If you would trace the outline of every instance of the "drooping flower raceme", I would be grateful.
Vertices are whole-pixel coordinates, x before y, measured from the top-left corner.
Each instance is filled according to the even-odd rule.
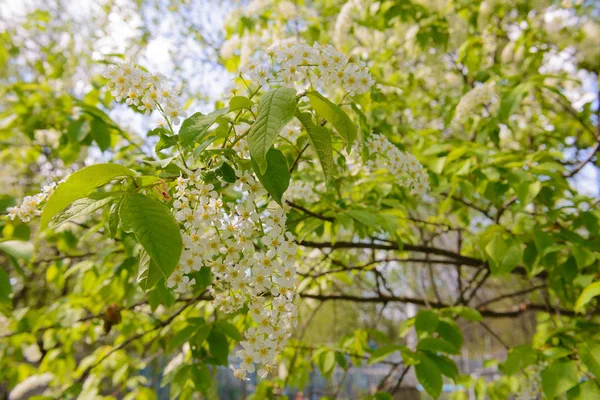
[[[285,211],[277,205],[258,208],[257,204],[263,203],[267,193],[260,183],[249,173],[241,174],[233,188],[240,196],[238,202],[225,204],[212,184],[205,184],[198,173],[190,172],[187,177],[178,177],[174,205],[176,218],[186,229],[182,232],[184,249],[178,266],[167,282],[168,287],[179,293],[187,292],[195,282],[186,275],[203,267],[210,268],[215,278],[210,290],[214,298],[213,303],[221,311],[232,314],[248,303],[251,318],[256,325],[245,332],[245,340],[241,341],[242,350],[238,351],[241,362],[240,368],[233,368],[237,377],[244,378],[259,366],[258,374],[264,377],[274,368],[277,354],[281,353],[297,321],[297,308],[295,304],[296,272],[295,262],[296,248],[291,234],[285,232]]]
[[[272,46],[266,54],[259,54],[256,62],[248,64],[242,72],[242,76],[259,85],[276,84],[294,87],[299,86],[303,88],[340,88],[351,96],[367,92],[374,82],[364,62],[354,57],[347,57],[330,45],[323,46],[317,43],[312,46],[292,41],[284,41]]]
[[[411,194],[416,195],[424,195],[429,189],[429,179],[426,172],[415,156],[401,151],[383,135],[373,134],[367,141],[367,148],[370,158],[367,162],[367,167],[374,169],[384,169],[393,175],[399,184],[410,189]]]
[[[350,29],[352,22],[353,17],[352,12],[361,5],[359,0],[349,0],[342,6],[335,22],[334,31],[332,39],[334,43],[338,49],[342,49],[349,36]]]
[[[134,64],[127,63],[109,67],[105,77],[109,80],[108,85],[111,90],[111,93],[117,101],[125,101],[126,104],[134,106],[139,110],[148,115],[155,110],[159,110],[167,120],[167,121],[177,126],[186,115],[180,104],[177,94],[174,90],[167,85],[165,76],[159,73],[150,73],[143,70]]]
[[[9,217],[12,220],[18,218],[23,222],[29,222],[33,217],[41,215],[41,211],[40,204],[47,200],[49,196],[53,193],[56,187],[56,183],[52,183],[43,187],[41,192],[33,196],[25,196],[20,206],[10,207],[7,209]]]
[[[494,86],[495,86],[494,82],[490,82],[476,87],[471,90],[463,96],[456,107],[454,119],[454,123],[458,124],[462,124],[467,121],[470,116],[476,111],[477,107],[481,106],[488,107],[488,111],[492,112],[498,106],[498,100],[496,95]]]

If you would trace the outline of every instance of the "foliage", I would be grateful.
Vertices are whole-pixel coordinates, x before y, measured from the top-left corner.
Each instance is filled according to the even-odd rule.
[[[334,388],[330,394],[337,397],[351,368],[380,364],[390,369],[372,398],[388,398],[413,377],[421,390],[437,399],[450,386],[456,398],[548,398],[589,399],[600,393],[599,301],[600,234],[598,184],[585,178],[599,169],[600,119],[598,98],[600,11],[594,2],[456,0],[440,1],[282,1],[245,3],[229,14],[215,46],[194,34],[185,10],[173,4],[168,14],[182,22],[178,34],[208,49],[212,62],[231,77],[231,91],[201,105],[205,93],[146,69],[137,54],[103,54],[100,70],[89,49],[53,47],[71,29],[42,6],[0,32],[0,177],[2,186],[0,236],[0,391],[26,392],[37,382],[49,397],[155,398],[156,382],[150,385],[142,373],[158,356],[171,360],[159,377],[172,398],[215,397],[217,371],[230,367],[238,378],[261,376],[255,398],[271,398],[307,386],[312,371],[319,371]],[[487,381],[461,368],[457,356],[480,353],[484,344],[499,377]],[[117,120],[120,114],[145,120],[152,129],[140,136]],[[132,9],[142,15],[154,4],[141,1]],[[140,52],[147,43],[143,38],[129,44]],[[29,38],[40,38],[31,52]]]

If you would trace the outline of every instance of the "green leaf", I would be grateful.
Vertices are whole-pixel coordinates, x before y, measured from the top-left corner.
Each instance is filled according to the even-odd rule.
[[[263,95],[259,102],[257,118],[250,129],[248,137],[249,147],[251,156],[255,160],[260,172],[264,174],[267,168],[267,154],[281,130],[294,116],[297,104],[296,93],[295,89],[282,87],[274,89]]]
[[[405,346],[401,345],[389,344],[391,345],[386,345],[378,348],[371,353],[371,356],[368,360],[367,364],[373,364],[382,361],[388,357],[393,353],[397,351],[405,351],[409,349]]]
[[[229,346],[228,341],[225,335],[221,332],[217,331],[213,329],[208,336],[207,340],[209,345],[209,349],[211,354],[216,360],[218,364],[223,365],[227,365],[229,350]]]
[[[317,360],[317,364],[322,374],[327,378],[331,375],[335,367],[336,361],[335,352],[332,350],[326,349],[319,353]]]
[[[75,201],[66,209],[54,216],[49,224],[49,228],[53,229],[64,223],[79,217],[88,215],[97,210],[113,202],[117,199],[121,197],[121,194],[116,194],[108,192],[99,192],[91,194],[89,197],[82,198]]]
[[[145,291],[151,289],[159,280],[164,278],[164,275],[158,265],[153,261],[145,250],[140,251],[139,263],[137,281],[141,288]]]
[[[123,177],[134,177],[134,172],[128,168],[117,164],[97,164],[82,169],[74,173],[64,182],[59,185],[47,201],[42,213],[40,224],[40,230],[45,229],[52,218],[59,212],[65,208],[74,201],[87,196],[96,188],[103,185],[116,178]]]
[[[10,295],[12,292],[12,286],[10,282],[10,277],[4,268],[0,267],[0,304],[4,305],[6,304],[10,304]]]
[[[533,182],[524,182],[520,184],[517,193],[518,199],[522,207],[524,207],[532,202],[536,197],[539,193],[542,187],[541,182],[537,181]]]
[[[336,351],[335,354],[335,358],[337,363],[342,369],[346,370],[348,367],[348,363],[346,357],[342,352],[338,351]]]
[[[122,198],[112,205],[110,211],[108,221],[108,225],[110,236],[110,237],[114,238],[117,235],[119,219],[119,214],[118,214]]]
[[[26,261],[30,261],[33,255],[34,247],[32,243],[26,241],[14,240],[9,240],[0,242],[0,250],[8,255],[13,257],[18,260],[21,259]]]
[[[501,233],[496,233],[490,242],[486,245],[485,250],[490,262],[491,269],[495,270],[499,270],[501,266],[503,260],[506,254],[507,248],[506,243]]]
[[[418,334],[427,333],[432,334],[436,329],[438,325],[439,320],[438,313],[434,311],[430,310],[420,310],[416,316],[415,321],[415,328]]]
[[[434,361],[440,370],[442,374],[452,379],[452,380],[456,380],[459,375],[459,371],[455,362],[449,358],[445,356],[441,355],[428,354],[427,356]]]
[[[222,108],[206,115],[200,113],[196,113],[184,120],[179,131],[179,141],[185,146],[189,146],[196,142],[202,142],[207,134],[209,129],[219,117],[229,112],[229,108]]]
[[[434,352],[440,352],[452,354],[459,354],[458,349],[451,343],[443,339],[439,338],[425,338],[420,340],[417,346],[417,350],[426,350]]]
[[[578,384],[579,381],[577,365],[575,361],[567,361],[565,362],[557,362],[547,367],[541,374],[542,380],[542,389],[547,398],[551,399],[561,395]]]
[[[236,111],[242,109],[250,109],[254,104],[254,102],[246,97],[242,96],[235,96],[231,98],[229,105],[229,111]]]
[[[597,382],[589,380],[581,383],[572,389],[568,391],[567,396],[567,400],[600,400],[600,388]]]
[[[452,310],[459,316],[467,320],[475,322],[478,322],[483,320],[483,318],[481,314],[478,310],[468,307],[464,306],[456,306],[458,307],[453,307]]]
[[[459,327],[454,321],[450,320],[441,320],[438,324],[436,330],[439,334],[440,337],[451,343],[458,349],[462,348],[463,341],[463,337]]]
[[[311,113],[302,112],[298,112],[295,114],[307,131],[309,140],[312,147],[315,149],[325,176],[325,180],[328,182],[333,178],[334,170],[333,151],[331,137],[329,131],[323,127],[313,124]]]
[[[240,333],[236,327],[232,324],[228,322],[224,321],[218,321],[215,325],[215,327],[219,330],[224,333],[232,339],[236,341],[241,341],[242,337]]]
[[[511,348],[505,361],[501,366],[501,368],[505,374],[509,376],[521,371],[530,365],[537,363],[538,359],[538,352],[529,345],[522,345]]]
[[[223,162],[216,171],[217,175],[221,177],[225,182],[231,183],[235,183],[236,181],[236,176],[235,171],[228,163],[224,162]]]
[[[584,306],[589,303],[592,299],[600,294],[600,281],[592,283],[585,288],[580,295],[577,300],[575,304],[575,311],[581,312]]]
[[[521,84],[517,86],[511,91],[507,94],[502,97],[501,103],[499,107],[497,115],[500,122],[507,120],[514,112],[517,109],[525,95],[529,91],[531,83],[527,82]]]
[[[254,158],[251,159],[253,169],[259,180],[274,200],[280,204],[282,204],[282,197],[289,185],[291,176],[289,170],[286,159],[282,152],[276,149],[271,148],[266,155],[267,167],[264,173],[261,171],[258,164]]]
[[[320,93],[314,91],[307,94],[310,101],[311,105],[317,113],[333,125],[338,133],[346,143],[349,152],[353,143],[357,136],[357,129],[349,117],[340,107],[321,95]]]
[[[191,376],[196,390],[201,392],[206,395],[211,386],[212,378],[209,370],[206,365],[202,365],[192,364]]]
[[[139,242],[162,273],[166,280],[174,270],[179,260],[182,249],[182,240],[179,227],[169,209],[163,204],[138,193],[136,194],[126,194],[121,203],[119,214],[122,227],[126,232],[133,232]]]
[[[430,357],[423,353],[419,353],[419,358],[420,362],[415,365],[415,370],[418,381],[419,381],[428,394],[437,399],[441,395],[443,382],[442,378],[442,374],[436,363]]]
[[[110,128],[102,119],[94,117],[91,122],[91,133],[92,137],[102,152],[106,151],[110,147],[111,141]]]
[[[191,324],[184,327],[180,330],[169,340],[167,348],[167,352],[170,352],[182,346],[186,342],[190,340],[204,323],[200,324]]]
[[[600,345],[591,343],[590,344],[583,342],[578,344],[577,348],[579,353],[580,358],[588,369],[596,378],[600,380]]]

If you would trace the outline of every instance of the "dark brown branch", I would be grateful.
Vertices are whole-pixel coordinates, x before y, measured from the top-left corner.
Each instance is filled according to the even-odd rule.
[[[364,297],[360,296],[344,294],[330,294],[326,295],[322,294],[300,293],[300,298],[307,298],[320,301],[347,301],[365,303],[405,303],[423,306],[429,306],[436,309],[453,307],[452,305],[433,301],[426,301],[425,299],[400,296],[389,296],[385,295]],[[535,304],[521,303],[515,308],[498,311],[488,309],[487,306],[476,308],[482,316],[492,318],[511,318],[518,317],[529,311],[538,311],[550,313],[559,313],[562,315],[572,317],[579,315],[571,310],[555,308],[549,310],[546,305],[540,304]]]
[[[336,218],[332,217],[328,217],[311,211],[300,205],[288,200],[286,200],[286,203],[292,207],[292,208],[297,209],[303,212],[303,213],[318,219],[329,222],[334,222]]]
[[[449,257],[464,265],[479,267],[485,264],[482,260],[462,255],[448,250],[420,245],[403,244],[402,248],[392,244],[353,242],[340,241],[335,243],[323,242],[301,241],[297,243],[304,247],[323,249],[346,249],[350,248],[361,249],[370,249],[394,251],[411,251],[432,254]]]
[[[309,273],[297,273],[301,276],[315,278],[335,273],[357,270],[369,270],[369,267],[376,264],[387,263],[391,262],[406,263],[412,262],[413,263],[444,264],[451,265],[459,265],[461,263],[453,260],[418,258],[388,258],[384,259],[377,259],[361,265],[349,266],[344,264],[338,260],[332,259],[330,263],[340,266],[341,268],[329,270],[311,274]]]
[[[520,290],[515,292],[502,295],[492,298],[481,303],[476,307],[483,307],[488,305],[502,300],[519,296],[527,294],[546,287],[547,285],[543,284],[539,285],[526,289]]]
[[[294,171],[302,155],[307,148],[308,148],[309,144],[306,144],[301,150],[295,160],[290,169],[290,174]]]

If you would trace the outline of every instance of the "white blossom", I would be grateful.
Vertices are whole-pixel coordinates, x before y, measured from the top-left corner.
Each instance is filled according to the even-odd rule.
[[[412,155],[401,151],[383,135],[373,134],[367,141],[367,147],[370,157],[367,163],[367,167],[374,169],[385,169],[396,178],[397,183],[410,189],[411,194],[423,196],[429,189],[429,179],[427,173],[417,159]]]
[[[159,110],[163,115],[167,122],[175,125],[179,124],[186,114],[180,104],[175,91],[167,85],[165,77],[161,74],[154,74],[144,71],[137,66],[131,63],[125,63],[112,66],[105,73],[111,93],[117,101],[123,101],[127,104],[133,106],[148,115],[155,110]]]

